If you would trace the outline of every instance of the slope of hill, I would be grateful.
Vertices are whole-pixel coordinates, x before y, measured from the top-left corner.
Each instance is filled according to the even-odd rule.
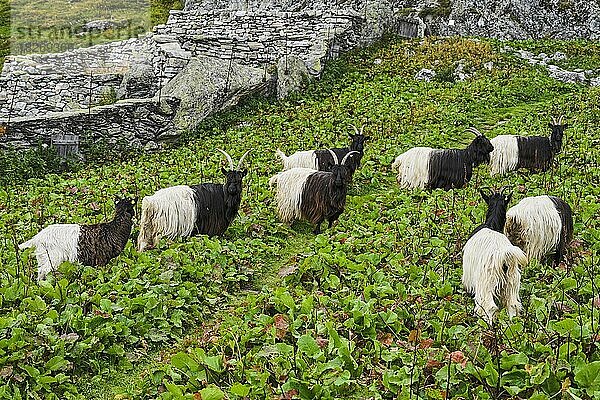
[[[1,392],[8,397],[36,393],[39,397],[124,399],[321,398],[555,398],[562,395],[589,398],[599,395],[600,354],[596,345],[600,333],[598,260],[600,249],[599,89],[556,82],[542,68],[526,64],[500,49],[507,43],[458,38],[415,41],[390,41],[351,53],[329,64],[322,80],[311,84],[305,93],[282,102],[257,100],[207,121],[180,147],[128,161],[110,163],[70,174],[54,175],[0,188],[0,332]],[[253,150],[239,215],[223,238],[198,237],[161,244],[160,249],[139,254],[130,241],[123,254],[104,269],[64,263],[47,282],[35,284],[35,261],[30,253],[17,252],[14,246],[48,224],[62,222],[88,223],[110,218],[113,197],[125,193],[145,196],[164,186],[222,180],[220,147],[239,157],[247,149]],[[461,249],[472,230],[481,223],[486,210],[477,188],[506,185],[513,189],[513,204],[527,195],[554,194],[571,203],[575,214],[575,239],[570,249],[570,261],[556,269],[532,261],[523,272],[521,294],[524,308],[521,317],[510,320],[502,310],[497,326],[490,327],[472,316],[473,302],[461,287]],[[553,170],[543,174],[515,173],[492,179],[486,166],[479,167],[469,187],[449,192],[411,192],[399,189],[390,165],[395,156],[413,146],[464,147],[472,138],[464,129],[473,125],[490,137],[502,134],[548,134],[547,122],[556,114],[565,114],[569,123],[564,148]],[[307,223],[280,224],[267,180],[281,168],[274,152],[346,145],[350,124],[363,125],[370,138],[361,168],[357,170],[340,223],[316,237]],[[585,63],[587,44],[553,42],[535,45],[537,51],[556,49]],[[422,68],[435,69],[438,78],[430,83],[412,78]],[[468,77],[458,82],[453,74],[459,63]]]

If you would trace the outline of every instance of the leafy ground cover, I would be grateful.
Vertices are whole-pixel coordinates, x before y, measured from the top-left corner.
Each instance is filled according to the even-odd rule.
[[[599,89],[552,81],[545,71],[499,51],[503,44],[469,39],[429,39],[422,42],[389,41],[347,55],[329,64],[325,76],[297,97],[278,103],[259,99],[207,121],[178,148],[76,172],[8,184],[0,191],[0,377],[0,396],[11,398],[161,398],[165,399],[280,398],[490,398],[592,398],[600,395],[598,259],[600,248]],[[121,256],[104,269],[65,264],[47,282],[35,283],[35,263],[29,252],[16,252],[16,244],[53,222],[97,222],[111,216],[113,197],[125,192],[142,196],[169,185],[220,180],[218,147],[238,156],[251,147],[253,151],[240,214],[223,238],[198,237],[161,245],[159,249],[139,254],[130,242]],[[569,261],[556,269],[533,262],[523,271],[521,295],[524,309],[520,318],[509,320],[503,312],[493,328],[472,317],[473,302],[461,287],[461,249],[473,228],[483,221],[485,207],[476,189],[481,186],[513,186],[513,203],[528,195],[551,194],[562,196],[575,211],[575,236]],[[472,139],[464,130],[471,124],[491,137],[501,134],[547,134],[550,115],[565,113],[571,126],[557,164],[549,173],[534,175],[519,172],[491,180],[486,166],[478,169],[469,187],[458,191],[410,192],[399,189],[389,166],[395,156],[415,145],[462,147]],[[304,222],[289,227],[278,222],[267,179],[281,168],[273,152],[278,146],[286,152],[346,144],[349,124],[366,124],[365,130],[372,138],[349,194],[346,211],[336,226],[315,237]],[[427,83],[412,79],[422,67],[438,70],[439,81]],[[472,77],[457,83],[450,72],[460,61]],[[548,48],[565,49],[569,44],[550,42]]]

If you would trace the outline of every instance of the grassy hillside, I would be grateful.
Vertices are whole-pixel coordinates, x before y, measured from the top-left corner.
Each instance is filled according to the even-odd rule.
[[[26,184],[9,184],[0,191],[0,375],[0,393],[6,397],[35,392],[39,397],[120,399],[323,398],[481,398],[592,398],[599,394],[600,353],[596,344],[600,333],[598,260],[600,249],[599,89],[559,83],[549,78],[544,70],[523,63],[498,50],[503,44],[463,39],[431,40],[421,42],[387,42],[346,56],[328,65],[326,75],[300,96],[282,102],[256,101],[207,121],[181,147],[129,161],[111,163],[75,173],[28,180]],[[236,157],[253,148],[240,214],[223,238],[198,237],[162,244],[159,249],[139,254],[131,241],[121,256],[103,269],[63,264],[52,278],[38,285],[33,255],[16,251],[14,246],[48,224],[61,222],[92,223],[111,217],[113,197],[125,193],[143,196],[170,185],[223,180],[219,170],[222,158],[215,148],[224,148]],[[555,194],[570,202],[575,212],[575,234],[570,261],[556,269],[533,262],[523,272],[521,292],[523,315],[510,321],[503,311],[495,328],[472,317],[473,302],[461,287],[461,249],[472,230],[482,222],[485,211],[478,187],[511,185],[514,204],[526,195]],[[564,149],[552,171],[536,175],[520,172],[491,180],[487,167],[480,167],[468,188],[451,192],[400,191],[389,167],[394,157],[412,146],[463,147],[473,138],[463,130],[471,124],[491,137],[501,134],[547,134],[550,115],[564,113],[571,127],[567,131]],[[357,170],[340,223],[316,237],[305,222],[288,227],[279,222],[267,180],[281,168],[273,153],[278,147],[287,152],[346,144],[349,124],[364,125],[370,137],[361,169]],[[436,69],[441,79],[428,84],[412,78],[423,67]],[[450,72],[460,59],[471,76],[466,82],[453,82]],[[568,53],[570,43],[547,43]],[[482,64],[492,61],[494,68],[489,72]]]
[[[76,48],[131,38],[148,31],[154,26],[166,22],[170,9],[181,9],[183,5],[179,0],[133,0],[128,1],[114,0],[95,1],[91,0],[18,0],[4,1],[0,2],[0,67],[3,62],[3,57],[11,52],[15,54],[45,53],[60,52]],[[108,20],[116,24],[115,28],[100,32],[81,33],[81,28],[85,23],[96,20]],[[13,45],[7,41],[10,36]]]

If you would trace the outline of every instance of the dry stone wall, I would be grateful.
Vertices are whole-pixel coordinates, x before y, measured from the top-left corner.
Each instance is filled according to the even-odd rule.
[[[139,39],[134,39],[70,51],[64,53],[7,57],[0,78],[0,118],[17,117],[29,117],[43,115],[49,112],[75,111],[93,106],[110,99],[119,88],[125,74],[130,70],[132,65],[151,60],[156,52],[156,44],[149,36]]]
[[[285,95],[295,90],[306,74],[318,76],[327,60],[346,50],[372,42],[386,32],[407,33],[412,37],[423,33],[423,27],[396,10],[395,2],[385,0],[370,3],[366,0],[342,1],[291,2],[286,0],[211,1],[188,1],[184,10],[171,12],[167,24],[156,26],[153,33],[134,39],[56,54],[9,57],[0,77],[0,135],[0,146],[26,147],[40,141],[49,143],[53,134],[75,134],[114,142],[124,137],[136,145],[151,147],[195,125],[197,120],[237,103],[240,98],[256,93]],[[168,113],[163,110],[161,97],[174,96],[179,101],[170,103]],[[124,101],[101,107],[95,105],[115,95]],[[203,85],[203,90],[185,89],[186,84]],[[202,113],[194,112],[194,104],[201,105]],[[278,63],[285,71],[276,71]],[[211,87],[219,92],[209,93]]]
[[[171,141],[176,138],[174,120],[180,101],[175,98],[164,97],[160,98],[123,100],[111,105],[95,107],[88,111],[84,110],[71,112],[53,113],[48,115],[33,117],[20,117],[13,119],[0,136],[0,149],[9,147],[23,149],[40,144],[50,144],[54,135],[73,134],[90,143],[101,141],[111,143],[126,142],[133,147],[144,147],[153,148],[159,143]]]
[[[172,14],[168,24],[156,30],[158,34],[177,38],[182,48],[194,56],[205,56],[226,59],[232,59],[240,63],[257,67],[276,63],[281,57],[293,55],[306,59],[317,74],[320,70],[317,60],[321,59],[328,51],[328,42],[332,43],[336,37],[361,23],[361,19],[352,11],[348,10],[336,13],[329,11],[284,12],[246,11],[209,11],[199,10]]]

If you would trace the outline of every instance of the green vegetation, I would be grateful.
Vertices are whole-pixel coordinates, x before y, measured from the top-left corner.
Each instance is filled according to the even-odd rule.
[[[66,0],[15,0],[11,2],[13,53],[18,54],[60,52],[79,47],[84,47],[134,37],[150,29],[149,9],[147,0],[136,0],[130,1],[112,0],[100,2],[89,0],[72,1]],[[85,23],[96,20],[107,20],[114,23],[115,27],[102,32],[82,32],[82,28]]]
[[[8,0],[0,0],[0,72],[1,72],[5,56],[10,53],[10,21],[11,17],[10,12],[10,4]]]
[[[150,20],[153,26],[163,24],[167,21],[169,14],[169,10],[181,10],[183,7],[183,1],[179,0],[151,0],[150,3],[151,5]]]
[[[565,54],[566,58],[555,63],[559,67],[569,70],[579,69],[588,70],[598,70],[600,66],[600,44],[596,41],[575,40],[566,42],[564,41],[556,41],[552,42],[531,40],[523,41],[508,42],[516,48],[527,50],[537,54],[544,52],[551,57],[555,52],[559,51]]]
[[[600,332],[598,258],[600,254],[600,170],[598,164],[600,89],[554,82],[542,68],[531,66],[498,50],[504,44],[464,39],[427,40],[422,43],[391,41],[351,53],[328,65],[325,75],[302,94],[282,102],[257,100],[205,121],[184,146],[79,171],[6,184],[0,194],[0,397],[16,398],[35,393],[40,398],[164,399],[365,398],[585,399],[600,396],[600,355],[597,344]],[[126,192],[143,196],[170,185],[222,180],[218,147],[238,156],[252,147],[251,162],[240,213],[223,238],[198,237],[162,244],[159,249],[139,254],[131,241],[121,256],[103,269],[65,263],[46,282],[35,283],[36,264],[30,252],[17,252],[15,246],[51,222],[91,223],[111,217],[113,196]],[[521,317],[510,320],[501,312],[498,325],[492,329],[472,316],[473,302],[461,287],[461,249],[473,229],[484,220],[485,206],[477,191],[481,185],[514,187],[513,204],[523,197],[548,193],[559,195],[572,205],[575,215],[575,235],[570,262],[556,269],[533,262],[523,271],[521,295],[524,309]],[[491,137],[501,134],[547,134],[550,115],[565,113],[570,126],[556,167],[546,174],[515,173],[491,180],[486,166],[479,168],[467,189],[450,192],[410,192],[399,189],[389,166],[396,155],[414,146],[463,147],[472,137],[463,130],[471,124]],[[279,222],[267,180],[281,168],[273,153],[278,146],[286,152],[346,144],[349,124],[366,124],[365,132],[372,137],[350,191],[346,211],[336,226],[315,237],[305,222],[288,227]],[[472,77],[464,82],[419,82],[412,78],[420,68],[447,70],[461,60]],[[544,49],[568,50],[551,42]],[[482,64],[492,61],[494,68],[489,72]]]
[[[170,9],[180,9],[184,6],[180,0],[132,0],[128,1],[118,0],[99,1],[89,0],[16,0],[10,1],[0,0],[0,65],[2,65],[4,56],[11,52],[9,37],[12,41],[12,53],[17,54],[60,52],[76,48],[131,38],[148,31],[155,25],[166,22]],[[82,32],[83,25],[93,20],[106,20],[114,23],[115,27],[102,32]]]

